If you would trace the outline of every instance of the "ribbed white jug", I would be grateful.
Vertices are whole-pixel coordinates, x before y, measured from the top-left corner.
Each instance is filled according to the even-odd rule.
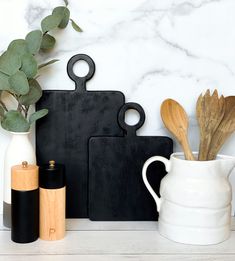
[[[229,156],[219,155],[216,160],[208,161],[190,161],[184,159],[183,153],[173,153],[169,160],[163,157],[157,156],[152,157],[145,162],[142,173],[144,182],[147,188],[155,200],[157,205],[157,209],[159,213],[159,233],[165,237],[174,241],[189,244],[197,244],[201,245],[216,244],[225,240],[229,237],[230,233],[231,211],[231,203],[232,195],[231,186],[229,182],[228,177],[235,165],[235,158]],[[161,180],[160,192],[161,198],[158,197],[148,182],[146,175],[147,168],[153,161],[160,161],[164,163],[168,174]]]

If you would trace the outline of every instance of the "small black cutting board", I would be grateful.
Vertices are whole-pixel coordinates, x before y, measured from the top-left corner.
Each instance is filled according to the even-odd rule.
[[[67,67],[68,76],[75,82],[76,87],[74,91],[47,90],[43,92],[43,96],[37,104],[37,109],[49,108],[49,115],[37,123],[36,130],[36,148],[38,164],[45,163],[52,159],[59,163],[63,163],[66,167],[66,180],[67,184],[66,193],[66,218],[81,218],[88,217],[88,141],[91,136],[123,136],[123,131],[118,124],[117,119],[117,114],[124,102],[124,96],[121,92],[115,91],[86,91],[86,82],[91,79],[95,71],[95,65],[93,60],[88,56],[84,54],[79,54],[72,57],[69,61]],[[87,61],[89,68],[89,73],[84,77],[79,77],[74,73],[73,68],[74,64],[81,60]]]
[[[135,103],[127,103],[121,109],[118,116],[119,124],[125,132],[125,137],[92,137],[89,142],[89,216],[91,220],[98,221],[131,221],[158,220],[156,205],[152,197],[146,188],[142,179],[142,168],[145,161],[152,156],[158,155],[169,158],[173,149],[173,143],[171,139],[167,137],[155,136],[136,136],[136,130],[140,128],[144,123],[145,119],[145,114],[141,106]],[[154,190],[158,193],[161,179],[166,173],[162,163],[157,162],[149,166],[147,175],[148,179]],[[140,120],[136,125],[130,126],[125,123],[125,112],[129,109],[134,109],[138,111],[140,115]]]

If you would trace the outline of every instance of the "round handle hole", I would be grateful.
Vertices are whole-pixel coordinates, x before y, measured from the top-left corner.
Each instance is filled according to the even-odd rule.
[[[78,76],[79,77],[83,77],[87,76],[87,75],[89,72],[89,66],[87,62],[83,60],[81,60],[77,61],[74,65],[73,70],[74,74]]]
[[[130,126],[133,126],[137,124],[140,120],[140,115],[138,111],[133,109],[128,109],[125,113],[125,123]]]

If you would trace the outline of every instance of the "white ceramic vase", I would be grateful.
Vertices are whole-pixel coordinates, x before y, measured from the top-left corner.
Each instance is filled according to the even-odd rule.
[[[208,161],[193,161],[185,160],[182,153],[173,153],[169,160],[163,157],[155,156],[147,160],[143,167],[142,173],[144,182],[147,188],[155,200],[157,205],[157,210],[159,213],[159,218],[158,222],[160,234],[167,238],[180,243],[206,245],[219,243],[227,239],[230,235],[231,207],[232,192],[228,177],[235,165],[235,158],[229,156],[219,155],[216,160]],[[153,161],[160,161],[164,163],[168,174],[161,180],[160,191],[161,198],[158,197],[148,182],[146,175],[147,168]]]
[[[35,151],[29,139],[29,132],[11,132],[12,136],[11,140],[7,148],[5,153],[4,168],[4,196],[3,201],[3,222],[4,226],[9,227],[11,227],[11,168],[12,166],[21,164],[23,161],[27,161],[30,164],[36,164],[36,158]]]

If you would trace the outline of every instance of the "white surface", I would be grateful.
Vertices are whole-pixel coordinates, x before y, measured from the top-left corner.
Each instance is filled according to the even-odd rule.
[[[228,178],[235,165],[235,157],[219,155],[217,159],[212,161],[194,161],[184,160],[184,153],[174,153],[169,160],[163,157],[155,156],[148,159],[144,164],[142,174],[145,185],[155,200],[159,214],[159,233],[169,239],[178,242],[189,244],[207,245],[219,243],[227,239],[230,233],[231,205],[232,193]],[[146,174],[148,166],[155,161],[159,161],[163,163],[168,174],[162,179],[160,189],[161,198],[159,198],[152,188],[147,179]]]
[[[10,240],[10,231],[0,229],[0,260],[21,260],[46,260],[44,261],[53,260],[83,260],[87,261],[132,260],[150,261],[155,260],[174,260],[178,261],[185,260],[203,260],[212,261],[216,260],[230,261],[235,260],[235,251],[234,247],[235,241],[235,231],[232,231],[230,238],[221,244],[208,246],[198,246],[186,245],[173,242],[159,235],[157,226],[157,222],[93,222],[86,219],[76,219],[72,220],[67,220],[67,227],[69,230],[63,240],[51,242],[39,240],[29,244],[16,244]],[[232,230],[234,230],[234,217],[233,219]]]
[[[77,53],[85,53],[91,56],[95,61],[97,70],[95,76],[88,84],[88,90],[121,90],[126,96],[126,100],[138,102],[144,107],[147,116],[145,125],[138,133],[142,135],[163,135],[168,134],[163,127],[160,117],[159,110],[161,102],[168,97],[176,98],[185,108],[190,118],[190,140],[193,150],[198,150],[198,132],[195,116],[195,103],[198,95],[208,88],[218,88],[219,92],[228,95],[234,95],[235,77],[235,32],[234,28],[235,20],[235,0],[127,0],[123,1],[111,0],[69,0],[72,16],[78,23],[84,31],[81,35],[73,31],[70,26],[64,31],[54,31],[58,41],[54,51],[45,55],[44,59],[59,58],[60,62],[42,71],[39,80],[44,89],[73,89],[75,84],[66,76],[66,63],[71,56]],[[61,0],[1,0],[0,7],[0,51],[4,51],[11,40],[24,37],[29,30],[38,28],[42,18],[50,13],[53,7],[64,2]],[[0,180],[2,180],[4,151],[9,140],[9,135],[1,130],[0,135]],[[235,156],[235,134],[225,146],[222,153]],[[235,188],[235,174],[231,178]],[[178,144],[174,151],[180,150]],[[2,181],[0,189],[2,192]]]

